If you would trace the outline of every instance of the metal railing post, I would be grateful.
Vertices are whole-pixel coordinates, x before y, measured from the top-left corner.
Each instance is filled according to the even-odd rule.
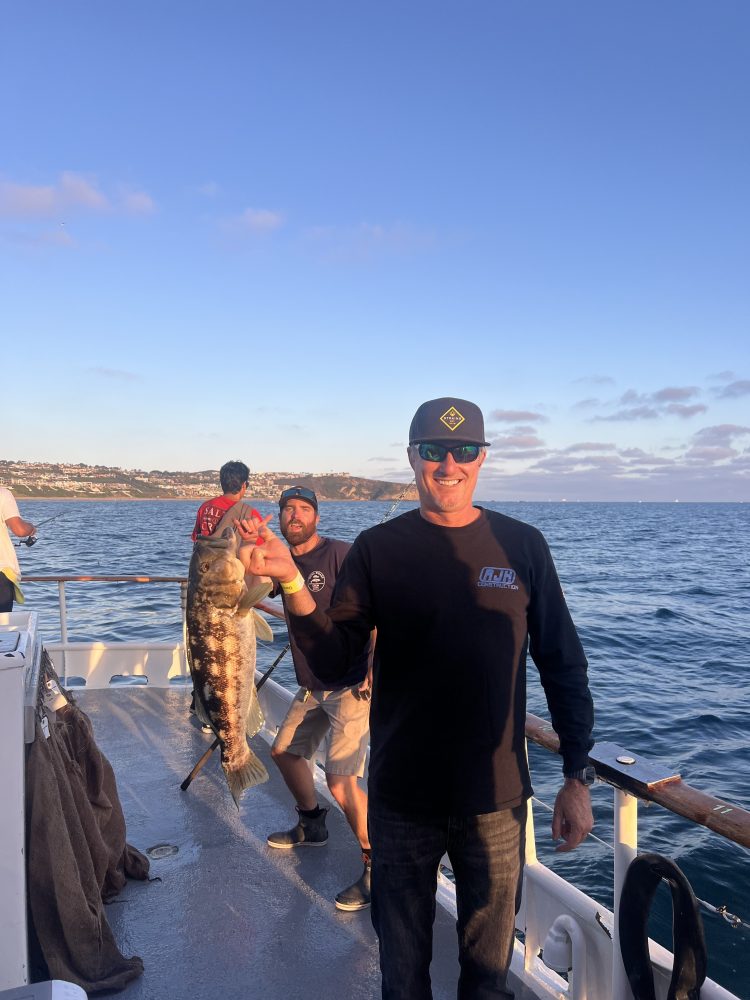
[[[66,602],[65,593],[65,584],[63,580],[58,580],[59,605],[61,629],[62,657],[62,677],[63,683],[67,683],[67,674],[66,655],[65,648],[68,642]]]
[[[613,941],[612,994],[613,1000],[632,1000],[633,996],[621,956],[619,937],[619,907],[622,888],[628,867],[637,854],[638,838],[638,802],[635,797],[615,787],[614,792],[614,914]]]
[[[188,676],[187,653],[187,626],[186,619],[187,597],[187,581],[180,582],[180,599],[182,623],[182,643],[180,655],[180,666],[182,677]]]

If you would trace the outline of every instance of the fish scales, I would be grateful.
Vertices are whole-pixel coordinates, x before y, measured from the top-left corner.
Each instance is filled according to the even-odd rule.
[[[244,577],[244,568],[237,556],[239,540],[234,530],[220,526],[209,538],[199,538],[195,544],[188,575],[187,622],[188,652],[195,693],[196,714],[211,727],[220,742],[222,765],[230,791],[237,805],[243,791],[268,779],[268,772],[247,744],[247,737],[255,735],[264,723],[255,687],[256,631],[262,631],[264,638],[272,638],[268,624],[251,607],[269,592],[271,584],[261,584],[249,593]]]

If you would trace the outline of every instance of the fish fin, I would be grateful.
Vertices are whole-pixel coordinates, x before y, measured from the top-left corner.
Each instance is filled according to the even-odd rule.
[[[261,640],[272,642],[274,639],[274,634],[270,626],[257,610],[253,609],[253,613],[255,620],[256,639],[257,638]]]
[[[270,593],[271,587],[270,579],[266,577],[257,578],[262,581],[268,581],[268,583],[261,582],[257,585],[253,586],[251,590],[247,589],[247,585],[245,585],[245,591],[237,605],[237,614],[242,617],[248,614],[259,601]]]
[[[247,599],[252,607],[256,604],[270,593],[272,589],[272,584],[270,578],[266,577],[257,577],[258,583],[248,590]],[[244,603],[245,598],[242,599]]]
[[[231,794],[238,809],[241,795],[247,789],[266,782],[269,777],[267,770],[260,759],[249,748],[249,758],[243,767],[235,771],[225,771],[226,780]]]
[[[264,724],[265,720],[257,695],[253,692],[248,709],[246,720],[246,733],[249,738],[255,736]]]

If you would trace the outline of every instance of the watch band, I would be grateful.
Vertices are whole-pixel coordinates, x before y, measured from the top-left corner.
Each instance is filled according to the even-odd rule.
[[[592,785],[596,778],[596,771],[592,764],[585,767],[585,768],[563,774],[565,778],[575,779],[588,786]]]

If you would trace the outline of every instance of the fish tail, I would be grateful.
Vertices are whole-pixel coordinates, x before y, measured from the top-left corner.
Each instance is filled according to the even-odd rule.
[[[262,761],[248,747],[248,757],[242,766],[235,770],[224,769],[229,790],[239,810],[239,801],[243,792],[247,789],[263,783],[268,780],[269,775]]]

